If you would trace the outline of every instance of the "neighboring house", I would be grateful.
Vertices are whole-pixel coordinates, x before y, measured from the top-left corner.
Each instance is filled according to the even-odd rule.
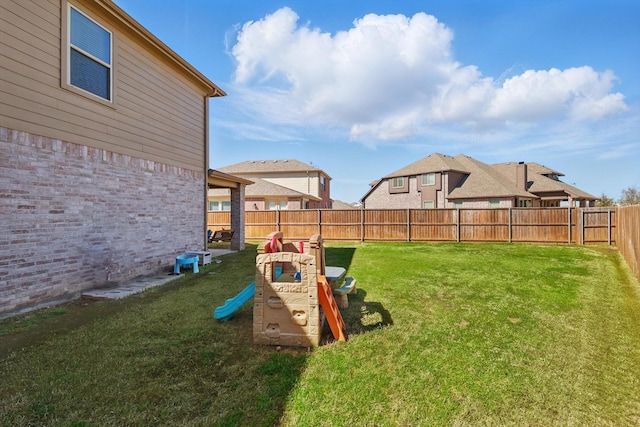
[[[333,200],[332,203],[332,209],[337,210],[359,209],[359,206],[355,206],[354,204],[349,204],[345,202],[338,200]]]
[[[489,165],[467,156],[460,154],[453,157],[435,153],[383,177],[371,184],[371,188],[361,200],[365,209],[404,208],[488,208],[511,207],[556,207],[562,204],[585,206],[595,202],[597,198],[559,180],[563,174],[536,163],[513,162]]]
[[[246,186],[252,184],[253,181],[220,172],[220,171],[209,169],[208,174],[208,192],[222,191],[227,194],[228,200],[218,206],[218,202],[208,201],[207,211],[215,211],[219,210],[230,211],[230,225],[234,232],[231,238],[230,245],[230,250],[243,250],[245,247],[245,213],[244,205]],[[210,229],[213,233],[218,230]]]
[[[226,95],[218,87],[109,0],[2,0],[0,7],[2,51],[0,55],[0,297],[0,317],[79,296],[83,290],[106,286],[171,267],[177,255],[188,250],[202,250],[206,244],[206,200],[209,98]]]
[[[295,160],[261,160],[259,161],[247,161],[224,167],[218,168],[219,171],[248,179],[255,183],[246,187],[245,210],[305,209],[331,208],[332,202],[330,195],[330,176],[317,167]],[[228,208],[229,195],[224,190],[209,190],[209,210],[224,210]]]

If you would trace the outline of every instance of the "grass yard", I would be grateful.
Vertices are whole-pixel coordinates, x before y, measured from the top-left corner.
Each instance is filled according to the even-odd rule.
[[[640,426],[640,286],[616,250],[602,247],[461,244],[369,243],[365,244],[330,244],[326,251],[328,265],[344,266],[358,282],[358,294],[349,296],[351,305],[343,312],[350,340],[346,343],[328,343],[316,349],[286,348],[281,351],[252,344],[252,303],[245,304],[228,323],[219,323],[212,318],[213,310],[253,281],[255,247],[236,253],[162,287],[118,301],[78,302],[0,321],[0,426],[146,426],[150,425],[185,426],[524,426]]]

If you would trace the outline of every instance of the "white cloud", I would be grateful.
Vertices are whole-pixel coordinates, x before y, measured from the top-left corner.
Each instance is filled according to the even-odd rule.
[[[369,139],[394,140],[408,138],[432,126],[451,124],[495,129],[506,124],[528,124],[550,120],[594,121],[627,110],[623,94],[611,92],[617,77],[610,71],[598,72],[587,66],[566,69],[530,70],[507,79],[501,85],[489,77],[483,77],[477,66],[460,64],[451,57],[452,31],[434,17],[421,12],[412,16],[370,14],[356,20],[348,31],[341,31],[333,35],[298,23],[298,16],[293,10],[285,7],[262,19],[244,24],[231,51],[237,65],[235,76],[236,85],[245,86],[243,102],[256,112],[276,123],[302,123],[347,128],[352,139]],[[274,102],[265,102],[265,96],[274,96]]]

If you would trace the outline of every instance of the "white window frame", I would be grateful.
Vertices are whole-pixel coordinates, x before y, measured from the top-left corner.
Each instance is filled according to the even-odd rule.
[[[322,175],[321,174],[319,179],[320,185],[320,189],[321,191],[325,191],[326,189],[326,181],[324,176]]]
[[[226,211],[230,211],[231,209],[231,202],[229,201],[222,201],[216,200],[214,201],[209,201],[208,204],[208,211],[213,212]]]
[[[423,201],[423,209],[435,209],[435,201],[433,200],[427,200]]]
[[[422,175],[422,186],[430,186],[435,185],[435,173],[427,173]]]
[[[399,189],[404,188],[404,177],[393,177],[391,183],[393,189]],[[399,185],[397,184],[400,183]]]
[[[267,209],[270,210],[287,210],[288,208],[288,200],[276,199],[270,199],[272,200],[267,200]]]
[[[64,79],[65,87],[75,92],[89,97],[93,99],[109,105],[113,105],[115,92],[114,77],[114,33],[102,25],[74,5],[67,4],[66,27],[66,42],[64,46],[65,51],[64,58],[65,63],[64,66],[65,74]],[[72,43],[71,33],[72,27],[72,10],[83,16],[109,35],[109,61],[108,63],[97,57],[91,53]],[[106,98],[101,95],[76,85],[72,84],[72,69],[71,64],[72,50],[94,62],[106,68],[108,73],[108,93]]]

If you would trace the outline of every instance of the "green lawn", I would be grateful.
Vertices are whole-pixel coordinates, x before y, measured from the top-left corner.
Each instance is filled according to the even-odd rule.
[[[245,304],[227,324],[213,320],[212,310],[253,281],[255,247],[233,254],[169,284],[120,301],[78,302],[0,321],[0,425],[111,426],[185,425],[190,426],[421,426],[441,425],[640,426],[640,287],[617,251],[604,247],[546,246],[498,244],[368,244],[330,244],[326,251],[328,265],[344,266],[358,282],[358,295],[350,295],[350,307],[343,312],[349,335],[348,343],[328,343],[314,350],[255,346],[252,341],[252,303]]]

